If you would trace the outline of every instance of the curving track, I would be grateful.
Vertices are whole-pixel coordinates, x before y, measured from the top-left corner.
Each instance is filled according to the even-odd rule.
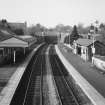
[[[22,78],[19,84],[12,100],[10,105],[46,105],[45,94],[47,93],[44,93],[43,86],[45,86],[46,83],[43,82],[44,79],[42,78],[47,75],[48,75],[46,69],[46,63],[45,65],[46,59],[45,52],[49,45],[45,45],[41,47],[40,47],[33,57],[32,58],[28,65]],[[60,61],[58,57],[55,53],[54,50],[54,46],[50,47],[49,55],[49,59],[51,66],[51,70],[52,70],[50,75],[52,75],[54,77],[52,81],[55,81],[53,82],[56,88],[56,94],[59,105],[80,105],[77,98],[75,97],[74,93],[71,88],[70,85],[71,85],[68,80],[69,76],[67,71],[64,67]],[[49,94],[48,92],[47,94]],[[52,104],[54,105],[54,103]],[[49,103],[48,105],[50,105]]]
[[[28,66],[26,69],[26,70],[20,82],[18,87],[12,100],[10,105],[43,105],[43,91],[42,93],[43,87],[43,80],[42,82],[43,78],[43,70],[45,67],[44,63],[45,61],[45,56],[44,54],[46,50],[47,46],[44,46],[40,48],[33,57]]]

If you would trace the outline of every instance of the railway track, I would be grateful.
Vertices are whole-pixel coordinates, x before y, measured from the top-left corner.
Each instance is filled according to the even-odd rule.
[[[58,91],[60,99],[62,103],[62,105],[80,105],[71,88],[69,85],[67,80],[65,79],[69,76],[68,73],[67,74],[66,69],[62,71],[61,65],[62,65],[57,58],[57,56],[52,49],[52,52],[50,49],[51,56],[50,54],[50,59],[52,70],[52,71],[54,78]]]
[[[42,105],[42,96],[43,98],[42,93],[42,77],[43,79],[42,74],[42,61],[40,64],[40,60],[42,60],[43,62],[42,56],[39,56],[40,58],[39,57],[35,64],[34,66],[35,66],[34,68],[33,66],[33,71],[31,76],[30,79],[29,84],[27,88],[27,92],[26,92],[24,100],[22,105]],[[38,68],[37,69],[36,68],[37,72],[34,71],[36,67]],[[37,63],[37,66],[36,65]]]
[[[10,105],[46,105],[47,102],[45,97],[46,94],[44,90],[46,86],[45,85],[48,84],[43,82],[46,81],[44,77],[44,76],[48,75],[46,69],[45,60],[45,53],[48,46],[49,45],[44,45],[46,46],[41,47],[36,53],[31,60],[28,66],[27,67],[25,72],[19,84]],[[54,52],[53,48],[51,46],[50,51],[50,53],[49,58],[52,71],[51,76],[53,73],[53,80],[56,86],[57,93],[55,94],[60,97],[58,97],[59,105],[81,105],[78,102],[77,98],[75,97],[74,93],[71,88],[69,82],[67,80],[68,76],[69,76],[66,70],[62,65],[57,56]],[[49,103],[48,105],[50,105]],[[43,87],[44,85],[44,88]]]
[[[48,46],[44,46],[41,50],[36,52],[35,56],[33,58],[35,59],[32,59],[27,68],[26,73],[24,73],[24,74],[17,89],[13,98],[10,105],[43,105],[44,102],[43,97],[43,70],[45,69],[44,65],[45,66],[44,64],[45,60],[44,54],[47,47]]]

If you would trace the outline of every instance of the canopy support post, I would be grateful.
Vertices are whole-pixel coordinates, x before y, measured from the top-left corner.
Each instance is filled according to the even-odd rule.
[[[14,49],[13,53],[14,52],[13,56],[14,54],[14,64],[16,61],[16,51]]]
[[[24,56],[25,54],[25,48],[23,48],[24,50]]]

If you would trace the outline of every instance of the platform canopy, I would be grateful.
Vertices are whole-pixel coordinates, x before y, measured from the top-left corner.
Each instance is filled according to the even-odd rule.
[[[24,48],[29,47],[35,43],[36,42],[36,38],[31,36],[32,35],[19,35],[19,36],[11,32],[6,29],[1,29],[0,27],[0,48],[7,47],[11,47],[9,48],[14,47],[20,47]]]
[[[37,41],[37,39],[36,38],[31,36],[32,35],[21,35],[17,37],[21,39],[26,42],[27,42],[29,47]]]
[[[7,39],[0,41],[0,47],[21,47],[26,48],[24,47],[29,47],[29,46],[28,42],[22,40],[16,37],[12,36],[13,37],[10,37]]]

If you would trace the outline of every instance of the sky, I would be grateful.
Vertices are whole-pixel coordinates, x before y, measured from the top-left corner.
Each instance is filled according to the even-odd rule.
[[[105,11],[104,13],[105,7],[105,0],[0,0],[0,19],[7,19],[7,21],[12,22],[25,22],[25,21],[30,25],[39,23],[47,27],[53,27],[58,24],[70,25],[72,26],[76,24],[77,26],[79,23],[83,23],[85,25],[89,25],[97,20],[100,22],[105,22]]]

